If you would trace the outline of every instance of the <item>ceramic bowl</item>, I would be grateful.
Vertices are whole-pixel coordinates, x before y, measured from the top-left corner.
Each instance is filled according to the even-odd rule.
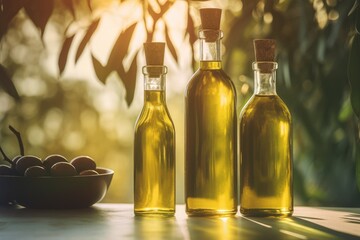
[[[9,176],[0,176],[0,204],[7,204],[13,202],[25,207],[30,208],[58,209],[81,208],[88,207],[102,200],[106,193],[110,185],[114,173],[113,170],[102,168],[97,168],[98,175],[90,175],[66,177],[55,177],[51,176],[37,177]]]

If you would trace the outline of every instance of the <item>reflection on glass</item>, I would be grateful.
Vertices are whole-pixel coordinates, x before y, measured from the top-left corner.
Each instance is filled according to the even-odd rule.
[[[244,234],[247,230],[240,227],[239,228],[240,220],[234,217],[213,217],[209,218],[187,218],[187,228],[189,235],[189,239],[235,239]]]
[[[134,238],[137,239],[183,239],[182,233],[177,225],[175,217],[158,217],[143,216],[139,217],[134,217]]]

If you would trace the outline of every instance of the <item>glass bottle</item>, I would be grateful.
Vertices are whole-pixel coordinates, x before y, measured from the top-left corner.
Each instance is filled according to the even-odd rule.
[[[172,216],[175,212],[175,129],[166,104],[165,84],[166,80],[167,67],[162,65],[148,65],[143,67],[144,81],[144,106],[136,122],[135,128],[134,151],[134,211],[135,215],[155,215]]]
[[[185,193],[186,212],[190,216],[223,215],[234,215],[237,211],[237,128],[236,103],[236,94],[234,86],[231,80],[222,69],[221,55],[220,50],[223,34],[219,27],[208,23],[210,17],[213,22],[220,23],[221,9],[200,9],[202,29],[199,33],[200,43],[200,68],[194,73],[187,86],[185,100]]]
[[[254,94],[249,100],[243,108],[240,114],[239,132],[240,132],[239,144],[240,156],[240,212],[246,216],[290,216],[293,211],[292,159],[292,124],[291,115],[286,105],[277,94],[276,89],[276,71],[278,64],[274,62],[275,40],[254,40],[255,52],[258,51],[257,59],[253,64],[253,68],[255,77],[254,86]],[[269,52],[272,57],[268,58]]]

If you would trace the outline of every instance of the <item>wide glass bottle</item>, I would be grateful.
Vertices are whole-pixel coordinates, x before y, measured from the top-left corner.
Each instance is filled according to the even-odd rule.
[[[134,211],[135,215],[159,215],[172,216],[175,212],[175,129],[166,104],[165,84],[167,67],[162,65],[148,65],[142,68],[145,82],[144,87],[144,106],[136,122],[135,128],[134,151]]]
[[[187,86],[185,100],[185,195],[186,211],[189,216],[224,215],[234,215],[237,211],[237,128],[236,103],[236,94],[234,86],[231,80],[222,69],[221,54],[220,50],[223,33],[219,30],[221,9],[200,9],[202,29],[199,33],[200,43],[200,68],[195,72]],[[217,21],[216,27],[207,21]]]
[[[286,105],[277,94],[276,89],[276,70],[278,65],[273,59],[275,48],[275,41],[266,39],[262,40],[255,40],[255,49],[258,53],[257,60],[253,64],[253,68],[255,77],[254,86],[254,93],[242,110],[240,116],[239,130],[240,134],[239,142],[240,158],[240,212],[246,216],[290,216],[293,211],[292,156],[292,124],[291,115]],[[268,59],[269,53],[272,57]]]

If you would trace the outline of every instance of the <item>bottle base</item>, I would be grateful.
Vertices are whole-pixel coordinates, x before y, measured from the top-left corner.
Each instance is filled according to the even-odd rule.
[[[240,212],[243,216],[250,217],[288,217],[292,216],[293,212],[293,209],[284,208],[270,209],[252,209],[240,208]]]
[[[150,209],[134,210],[135,217],[136,216],[146,216],[153,217],[171,217],[175,215],[175,211],[174,209],[168,210],[170,209],[165,209],[153,208],[155,209]]]
[[[232,216],[236,215],[237,211],[237,209],[231,210],[223,210],[205,209],[187,209],[186,212],[189,217],[207,217],[211,216],[218,217],[223,217]]]

